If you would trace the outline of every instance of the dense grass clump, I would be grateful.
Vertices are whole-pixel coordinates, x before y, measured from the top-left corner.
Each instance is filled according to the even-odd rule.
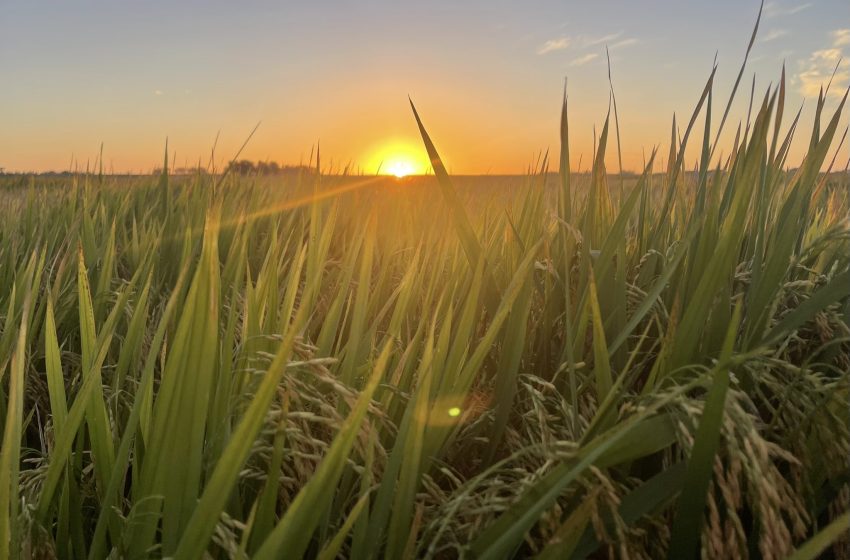
[[[848,558],[848,371],[850,367],[850,188],[846,173],[823,173],[836,145],[844,101],[833,115],[824,115],[821,98],[805,161],[794,171],[784,167],[797,122],[783,123],[784,81],[758,101],[727,157],[715,153],[710,80],[686,129],[674,131],[665,169],[658,169],[654,152],[637,180],[606,175],[604,160],[610,127],[605,121],[590,177],[571,176],[565,102],[558,177],[541,170],[507,188],[474,187],[448,177],[421,122],[435,177],[407,180],[306,175],[299,180],[226,176],[127,178],[79,175],[49,181],[10,179],[0,186],[0,423],[0,557],[69,558],[337,558],[587,558],[787,557],[812,558],[826,550]],[[686,170],[684,156],[689,137],[703,135],[699,166]]]

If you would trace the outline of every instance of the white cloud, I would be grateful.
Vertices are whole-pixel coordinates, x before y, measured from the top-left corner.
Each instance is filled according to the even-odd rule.
[[[792,15],[796,14],[811,7],[813,3],[809,2],[793,5],[784,5],[775,1],[765,3],[763,13],[767,18],[771,18]]]
[[[771,29],[761,38],[761,42],[769,42],[784,36],[789,32],[783,29]]]
[[[850,29],[839,29],[832,32],[833,42],[833,47],[839,47],[846,46],[850,45]]]
[[[581,66],[586,64],[592,61],[598,57],[598,53],[590,53],[575,59],[571,61],[570,66]]]
[[[829,95],[842,96],[850,78],[850,62],[843,51],[843,47],[850,46],[850,29],[842,28],[831,32],[832,42],[831,47],[813,52],[808,60],[801,64],[802,69],[797,75],[797,79],[800,86],[800,92],[806,96],[817,96],[821,87],[827,84],[832,78],[832,86],[829,91]]]
[[[570,39],[567,37],[563,37],[559,38],[546,41],[537,51],[537,55],[543,55],[552,52],[565,49],[569,47],[571,43]]]
[[[845,45],[843,35],[834,35],[834,40],[832,48],[823,49],[813,52],[807,61],[803,63],[803,68],[797,75],[800,86],[800,92],[805,96],[817,96],[821,87],[826,85],[832,77],[833,86],[830,90],[831,95],[840,96],[844,94],[843,90],[850,76],[850,64],[840,48]]]

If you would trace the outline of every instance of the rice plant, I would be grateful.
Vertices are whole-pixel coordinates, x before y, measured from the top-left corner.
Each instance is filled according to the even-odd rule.
[[[316,157],[316,172],[292,180],[203,173],[186,177],[160,176],[124,178],[85,173],[58,179],[4,179],[0,212],[0,419],[0,557],[45,558],[626,558],[779,558],[850,557],[848,385],[850,366],[850,189],[847,172],[834,170],[847,94],[830,114],[825,93],[819,97],[805,160],[794,170],[785,162],[800,122],[784,113],[785,79],[756,99],[727,156],[718,153],[712,73],[684,130],[674,127],[665,166],[654,150],[636,181],[606,174],[605,162],[613,122],[605,119],[589,176],[570,174],[568,99],[563,100],[558,174],[551,174],[547,157],[526,179],[479,187],[449,176],[419,114],[414,112],[435,176],[406,180],[326,175]],[[685,151],[701,135],[697,167],[686,166]]]

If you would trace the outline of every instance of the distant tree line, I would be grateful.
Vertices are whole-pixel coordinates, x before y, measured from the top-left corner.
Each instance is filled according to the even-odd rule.
[[[281,165],[273,161],[265,161],[253,162],[249,160],[236,160],[228,163],[224,170],[227,174],[244,176],[253,175],[279,175],[311,174],[316,171],[311,167],[300,165]],[[198,167],[178,167],[169,169],[169,175],[186,175],[207,174],[208,170]],[[160,175],[162,172],[162,167],[157,167],[152,170],[152,175]]]
[[[278,175],[301,174],[312,174],[315,170],[311,167],[300,165],[281,165],[273,161],[263,161],[253,162],[249,160],[237,160],[229,163],[225,171],[231,174],[242,175]]]

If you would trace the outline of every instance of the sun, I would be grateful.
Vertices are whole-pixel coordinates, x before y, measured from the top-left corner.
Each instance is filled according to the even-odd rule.
[[[396,160],[389,162],[386,168],[386,172],[398,178],[402,178],[415,173],[415,167],[412,161],[404,159],[396,159]]]
[[[365,158],[366,168],[369,172],[401,178],[409,176],[426,174],[430,167],[427,157],[423,148],[413,140],[405,138],[390,138],[370,147]]]

